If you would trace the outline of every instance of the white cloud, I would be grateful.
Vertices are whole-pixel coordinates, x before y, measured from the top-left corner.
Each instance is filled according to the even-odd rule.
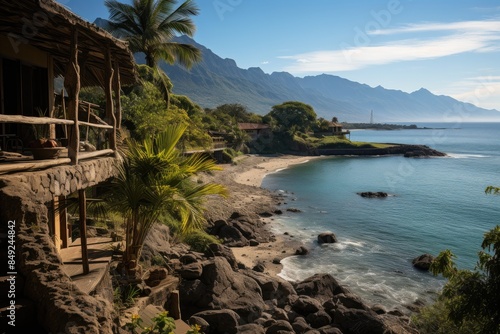
[[[336,50],[325,50],[280,57],[280,58],[292,60],[292,64],[283,69],[294,74],[305,73],[351,71],[374,65],[380,65],[404,61],[422,60],[442,57],[469,52],[495,52],[500,50],[500,21],[467,21],[451,23],[431,23],[410,25],[400,28],[373,31],[369,34],[390,36],[395,34],[433,32],[437,35],[433,37],[395,40],[376,45],[368,45],[340,48]],[[448,33],[443,36],[443,32]]]
[[[485,21],[468,21],[445,23],[430,23],[412,24],[398,28],[392,29],[381,29],[368,32],[369,35],[389,35],[406,33],[425,32],[451,31],[460,32],[473,33],[471,32],[486,34],[500,32],[500,21],[496,20],[487,20]]]
[[[480,76],[468,78],[453,84],[449,91],[454,92],[449,95],[458,100],[471,103],[484,108],[500,110],[500,75],[498,76]]]

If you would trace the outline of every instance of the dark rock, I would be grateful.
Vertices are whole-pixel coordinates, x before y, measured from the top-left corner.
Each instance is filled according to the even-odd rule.
[[[285,320],[289,322],[291,320],[289,320],[287,312],[283,309],[278,307],[276,308],[274,308],[271,313],[272,313],[272,318],[276,320]]]
[[[192,253],[190,253],[182,255],[179,259],[181,263],[186,265],[187,264],[193,263],[198,261],[199,259],[196,255]]]
[[[371,308],[363,302],[361,298],[354,294],[351,293],[343,294],[344,293],[336,295],[332,298],[337,305],[341,304],[347,308],[354,309],[362,309],[367,311]]]
[[[207,257],[217,256],[224,257],[235,271],[238,269],[237,261],[234,255],[234,254],[230,248],[224,245],[218,244],[211,244],[208,246],[208,250],[206,253]]]
[[[343,332],[337,327],[334,326],[336,325],[330,325],[319,328],[319,330],[320,334],[343,334]]]
[[[238,212],[233,212],[230,217],[230,219],[232,219],[233,220],[241,217],[244,216],[244,215]]]
[[[209,231],[211,235],[219,235],[220,231],[224,226],[228,226],[230,224],[225,220],[216,220],[212,225],[212,226]]]
[[[384,192],[359,192],[361,193],[356,193],[362,197],[369,198],[384,198],[388,197],[388,193]]]
[[[262,291],[255,280],[242,273],[233,270],[226,259],[222,257],[215,257],[203,266],[203,271],[200,278],[192,281],[188,280],[182,280],[179,287],[181,306],[181,311],[184,317],[188,317],[203,310],[212,309],[230,309],[237,313],[242,319],[244,323],[251,322],[260,316],[265,307],[265,304],[262,298]],[[207,321],[212,324],[208,319]]]
[[[237,329],[237,333],[240,334],[265,334],[266,332],[263,326],[254,323],[252,324],[246,324],[238,327]]]
[[[264,263],[260,262],[258,263],[251,269],[257,272],[263,273],[264,272],[266,268]]]
[[[334,317],[335,323],[341,326],[348,333],[355,333],[386,334],[386,329],[384,323],[375,312],[358,309],[349,309],[340,304],[336,309]]]
[[[196,263],[192,263],[185,265],[183,265],[179,271],[180,276],[184,279],[189,280],[193,280],[201,277],[203,271],[203,267],[201,263],[199,262],[194,262]]]
[[[272,262],[274,264],[280,264],[281,262],[282,261],[278,258],[274,258]]]
[[[337,238],[335,234],[331,232],[324,232],[320,234],[319,234],[317,239],[319,244],[328,243],[333,243],[337,242]]]
[[[309,249],[308,249],[304,246],[300,246],[297,250],[296,248],[295,255],[308,255],[309,253]]]
[[[144,281],[148,287],[154,287],[160,284],[160,282],[168,276],[168,272],[167,269],[163,268],[151,268],[147,274],[146,272],[146,277]]]
[[[303,317],[299,317],[295,319],[295,320],[292,324],[293,329],[297,334],[301,334],[305,333],[309,330],[311,330],[311,328]]]
[[[262,291],[262,296],[264,300],[276,300],[279,307],[284,307],[290,304],[294,296],[296,296],[295,290],[294,290],[292,285],[287,281],[278,277],[274,277],[261,273],[250,270],[246,270],[242,273],[255,280],[260,287]]]
[[[250,240],[249,241],[250,246],[254,247],[260,245],[260,243],[256,240],[252,240],[254,239]]]
[[[414,267],[420,270],[428,271],[434,259],[434,257],[430,254],[423,254],[412,260],[412,263]]]
[[[322,303],[330,299],[334,296],[341,293],[347,294],[351,292],[348,289],[340,285],[337,280],[328,274],[316,274],[295,285],[296,294],[310,296],[318,299]]]
[[[287,208],[286,211],[296,213],[298,213],[303,212],[299,209],[295,208],[291,207],[292,208]]]
[[[282,320],[277,320],[274,324],[267,328],[266,333],[267,334],[279,334],[288,332],[290,333],[294,333],[293,327],[292,326],[288,321]]]
[[[235,312],[229,309],[224,309],[220,310],[208,310],[197,313],[193,316],[204,319],[210,325],[211,331],[217,333],[221,333],[236,334],[240,319],[239,315]]]
[[[331,323],[332,319],[328,313],[324,311],[320,310],[320,311],[307,315],[306,319],[309,324],[314,328],[319,328],[327,325]]]
[[[386,309],[383,305],[379,304],[374,304],[376,305],[372,305],[371,309],[376,313],[380,315],[380,314],[384,314],[388,312],[387,311]]]
[[[237,228],[231,225],[227,225],[229,226],[223,226],[220,230],[218,237],[222,240],[224,244],[229,246],[232,247],[243,247],[248,245],[249,243],[248,241]]]
[[[188,324],[192,326],[192,325],[196,325],[200,326],[200,331],[204,333],[208,333],[210,328],[210,324],[204,319],[200,317],[196,316],[191,316],[188,321]]]
[[[273,212],[277,215],[282,215],[283,213],[283,211],[279,209],[278,209]]]
[[[273,216],[273,214],[269,212],[262,212],[258,214],[261,217],[267,218]],[[275,212],[276,214],[276,211]]]
[[[293,304],[292,306],[295,311],[300,314],[306,316],[309,314],[317,312],[323,309],[320,302],[316,299],[309,296],[304,295],[300,295],[297,299]]]
[[[325,301],[322,306],[327,312],[335,309],[336,308],[336,304],[333,299],[328,299],[330,300]]]

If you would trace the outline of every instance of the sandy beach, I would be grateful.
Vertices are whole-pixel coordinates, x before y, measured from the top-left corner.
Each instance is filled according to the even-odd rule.
[[[242,171],[235,176],[235,181],[241,184],[253,186],[260,187],[265,176],[269,174],[283,169],[293,165],[307,162],[313,159],[320,158],[316,156],[293,156],[285,155],[287,156],[271,157],[263,157],[262,162],[255,165],[247,170]],[[250,156],[246,156],[241,159],[248,159]]]
[[[262,212],[273,212],[279,207],[280,199],[274,194],[267,190],[260,187],[265,176],[269,174],[296,164],[304,163],[321,157],[313,156],[299,156],[287,155],[273,156],[245,155],[237,158],[233,164],[222,165],[223,170],[213,175],[213,181],[225,185],[229,191],[229,197],[223,200],[219,199],[209,203],[210,211],[215,217],[230,216],[233,211],[243,212],[244,214],[257,216]],[[260,263],[264,264],[265,272],[276,277],[280,272],[283,266],[278,262],[286,257],[295,255],[295,251],[303,244],[289,235],[281,234],[276,236],[276,241],[269,243],[263,243],[257,246],[233,247],[232,250],[237,260],[250,269]],[[259,218],[270,227],[275,216],[267,218]]]

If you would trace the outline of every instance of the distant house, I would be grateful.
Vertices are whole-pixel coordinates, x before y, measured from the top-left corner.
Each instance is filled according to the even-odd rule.
[[[342,136],[349,135],[350,137],[350,131],[348,130],[343,130],[343,128],[342,124],[335,122],[329,122],[329,126],[328,127],[331,134],[331,135],[336,136]]]
[[[252,140],[256,140],[260,137],[262,137],[267,136],[271,134],[271,130],[269,125],[268,124],[256,123],[238,123],[238,126],[240,130],[244,131],[250,136]]]

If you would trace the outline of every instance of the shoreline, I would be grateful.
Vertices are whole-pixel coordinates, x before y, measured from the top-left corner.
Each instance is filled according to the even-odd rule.
[[[319,158],[323,158],[323,156],[301,156],[283,155],[285,156],[273,157],[264,157],[262,162],[245,171],[235,174],[234,181],[241,184],[257,187],[261,187],[263,179],[268,175],[282,170],[294,165],[299,164],[306,163],[312,160],[315,160]]]
[[[211,207],[209,217],[215,220],[225,216],[230,216],[232,212],[241,212],[247,215],[257,217],[265,224],[265,228],[274,236],[275,241],[260,244],[256,246],[230,247],[237,261],[250,269],[259,264],[264,264],[264,272],[277,279],[283,267],[280,262],[284,258],[296,255],[295,251],[304,244],[288,234],[275,234],[272,228],[276,215],[275,211],[279,209],[282,198],[270,191],[261,187],[262,181],[267,175],[290,167],[299,164],[326,157],[322,156],[268,155],[252,155],[237,156],[233,164],[222,165],[222,170],[211,177],[211,181],[223,184],[230,192],[228,199],[211,201],[207,207]],[[262,212],[272,213],[271,217],[261,217]]]

